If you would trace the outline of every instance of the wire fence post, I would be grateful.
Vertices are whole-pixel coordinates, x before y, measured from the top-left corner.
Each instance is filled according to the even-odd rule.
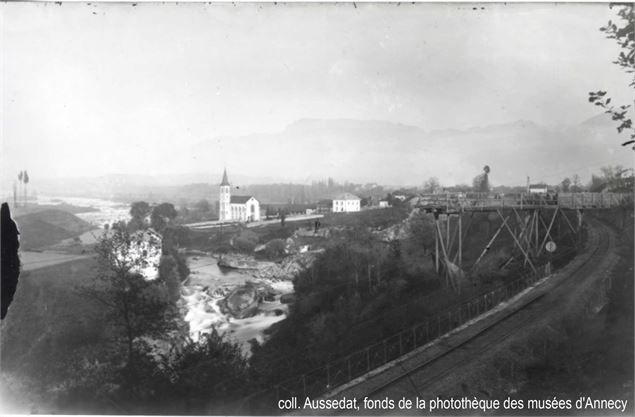
[[[426,334],[425,340],[426,344],[430,339],[429,332],[429,318],[426,318],[426,328],[425,326]]]
[[[418,346],[417,342],[416,333],[416,327],[412,327],[413,345],[413,350]]]

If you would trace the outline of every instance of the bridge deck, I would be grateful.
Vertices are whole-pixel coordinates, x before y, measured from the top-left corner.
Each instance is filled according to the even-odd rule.
[[[418,198],[414,205],[419,208],[452,213],[470,211],[492,211],[506,209],[517,209],[521,210],[536,209],[553,209],[557,208],[564,209],[608,209],[622,206],[633,203],[633,194],[619,193],[570,193],[548,194],[488,194],[474,193],[470,194],[460,193],[447,193],[445,194],[435,194],[423,195]]]

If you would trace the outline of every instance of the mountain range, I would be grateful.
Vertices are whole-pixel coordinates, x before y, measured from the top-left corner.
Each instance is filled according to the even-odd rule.
[[[616,124],[604,113],[572,126],[549,127],[523,120],[510,123],[464,129],[426,130],[420,127],[375,120],[330,119],[302,119],[290,124],[280,132],[216,137],[175,152],[166,159],[165,166],[189,166],[189,171],[181,174],[154,176],[116,174],[93,178],[76,178],[61,180],[41,180],[34,188],[45,193],[57,193],[71,189],[78,193],[100,190],[100,194],[138,193],[146,187],[176,187],[187,184],[200,183],[214,185],[220,182],[223,168],[227,168],[231,183],[238,185],[276,183],[305,183],[332,178],[339,182],[376,183],[392,186],[417,186],[433,175],[444,185],[471,183],[472,178],[480,173],[484,165],[491,167],[490,182],[495,185],[524,185],[528,175],[533,182],[559,183],[563,178],[578,174],[584,183],[602,166],[620,164],[627,167],[633,166],[633,151],[620,145],[627,137],[616,132]]]
[[[507,124],[493,125],[462,130],[437,130],[427,131],[419,127],[381,121],[302,119],[289,125],[279,133],[217,138],[197,144],[190,152],[213,156],[222,148],[224,160],[217,160],[218,166],[227,166],[228,171],[256,177],[261,175],[279,176],[285,181],[306,182],[332,177],[339,181],[374,182],[390,185],[419,185],[432,176],[438,177],[443,184],[469,183],[488,164],[491,169],[490,179],[494,184],[509,185],[524,184],[528,175],[534,181],[557,182],[576,173],[585,180],[601,166],[611,164],[633,165],[633,152],[619,145],[626,139],[626,135],[618,135],[615,124],[608,115],[602,114],[572,126],[549,127],[523,120]]]

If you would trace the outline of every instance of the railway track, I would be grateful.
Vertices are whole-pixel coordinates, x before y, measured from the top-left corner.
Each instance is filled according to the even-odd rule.
[[[517,303],[486,319],[470,332],[469,327],[456,336],[456,341],[451,337],[437,344],[436,350],[427,355],[422,351],[405,360],[396,360],[389,369],[361,381],[349,384],[326,397],[332,398],[355,397],[361,400],[365,397],[373,399],[412,397],[434,397],[445,389],[461,391],[455,386],[461,382],[456,377],[462,375],[467,366],[495,351],[497,347],[514,337],[528,334],[530,330],[538,328],[551,317],[564,309],[576,294],[593,285],[610,266],[611,259],[607,256],[615,246],[616,238],[614,232],[598,221],[590,218],[591,232],[586,250],[559,273],[531,291]],[[362,410],[361,414],[385,414],[387,410]],[[408,410],[397,410],[401,414],[408,413]],[[414,413],[419,413],[423,410],[409,410]]]

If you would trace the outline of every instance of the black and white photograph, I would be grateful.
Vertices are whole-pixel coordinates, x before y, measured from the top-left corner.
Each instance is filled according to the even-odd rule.
[[[634,416],[634,305],[635,7],[633,3],[510,2],[136,2],[0,1],[0,172],[1,234],[0,414],[87,415],[394,416]]]

